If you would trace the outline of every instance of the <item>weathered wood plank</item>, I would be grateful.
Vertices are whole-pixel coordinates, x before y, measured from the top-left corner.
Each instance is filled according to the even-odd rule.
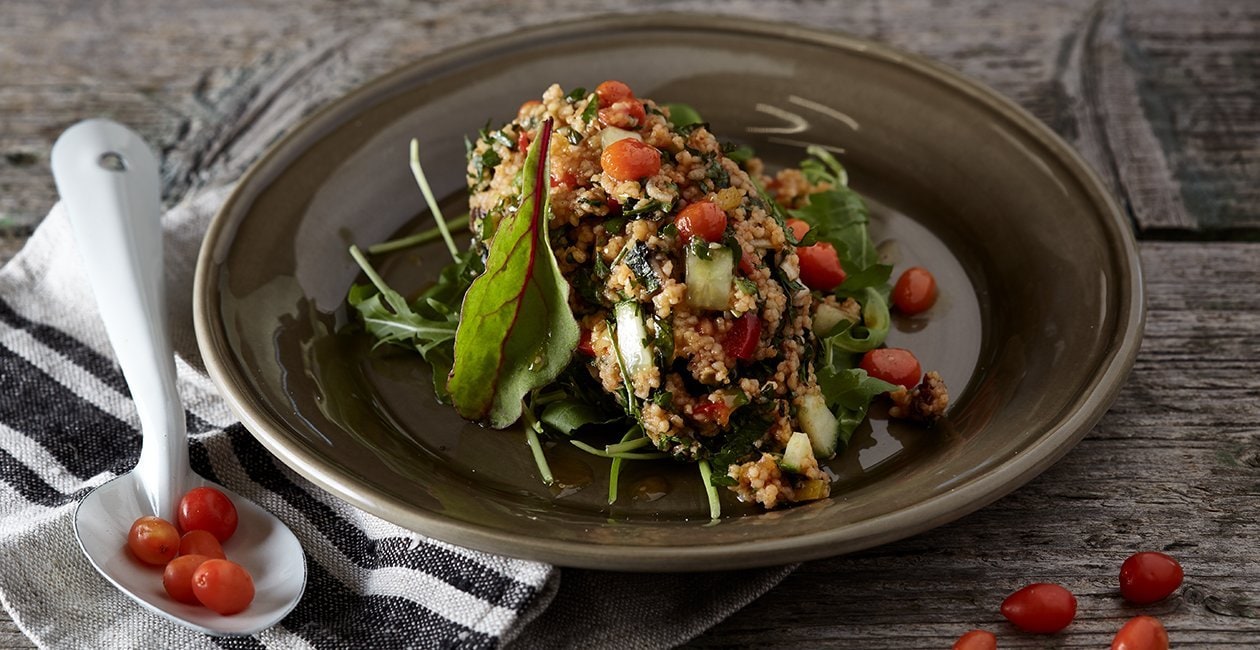
[[[47,166],[47,150],[62,128],[85,115],[105,114],[135,126],[163,152],[168,197],[175,198],[211,173],[237,173],[269,139],[252,133],[253,127],[284,128],[293,118],[275,104],[308,107],[355,83],[430,52],[525,25],[623,7],[609,0],[585,4],[562,0],[533,0],[503,6],[485,1],[429,4],[371,3],[200,2],[135,0],[104,5],[16,0],[6,3],[0,25],[0,223],[29,229],[56,199]],[[743,0],[725,6],[724,13],[829,27],[886,41],[954,66],[1008,94],[1073,142],[1112,182],[1144,230],[1233,230],[1259,227],[1260,156],[1260,9],[1227,0],[1187,4],[1171,0],[1136,2],[1079,0],[1051,3],[969,0],[944,8],[930,2],[873,1],[842,6]],[[689,1],[635,8],[712,11],[707,2]]]
[[[1260,357],[1260,244],[1145,243],[1141,249],[1149,294],[1147,334],[1128,385],[1095,430],[1061,462],[1017,492],[962,520],[907,540],[853,555],[805,564],[774,590],[695,641],[695,647],[802,643],[812,647],[945,648],[970,627],[994,630],[1003,648],[1104,648],[1126,617],[1148,612],[1163,619],[1176,647],[1253,647],[1260,639],[1260,564],[1256,561],[1260,527],[1260,382],[1255,370]],[[1069,631],[1046,639],[1019,633],[1001,618],[997,607],[1008,593],[1034,580],[1060,582],[1074,591],[1079,599],[1078,618]],[[1186,569],[1185,587],[1169,601],[1142,608],[1122,603],[1115,578],[1123,558],[1137,550],[1164,550],[1178,557]]]

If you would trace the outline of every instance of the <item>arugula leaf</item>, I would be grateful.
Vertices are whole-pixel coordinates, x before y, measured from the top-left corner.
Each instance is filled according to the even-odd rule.
[[[810,233],[806,236],[831,243],[835,248],[848,277],[836,292],[840,295],[857,297],[867,287],[877,287],[885,297],[889,291],[886,287],[892,266],[879,264],[877,251],[868,231],[869,210],[859,194],[847,186],[848,176],[843,167],[829,151],[812,145],[806,150],[812,157],[801,162],[801,169],[811,183],[827,182],[830,188],[809,195],[807,204],[801,208],[787,211],[790,215],[810,224]]]
[[[712,465],[719,470],[711,478],[711,484],[715,486],[724,485],[733,485],[736,481],[727,475],[727,470],[730,465],[737,463],[757,450],[756,443],[762,439],[773,423],[773,415],[766,407],[760,406],[743,408],[733,413],[730,420],[730,428],[721,447],[712,457]]]
[[[694,108],[689,105],[681,103],[669,103],[664,105],[668,110],[670,124],[676,128],[696,124],[700,124],[704,122],[699,113]]]
[[[895,385],[869,376],[864,370],[856,368],[839,369],[832,367],[825,367],[817,372],[818,383],[827,404],[837,417],[839,424],[839,442],[846,446],[854,431],[864,421],[871,402],[875,396],[897,389]]]
[[[603,409],[588,401],[575,396],[571,396],[546,404],[543,408],[539,417],[539,421],[560,433],[566,435],[572,435],[582,428],[587,426],[607,424],[624,419],[624,415]]]
[[[547,154],[554,124],[548,119],[530,148],[522,172],[522,181],[527,184],[517,211],[504,217],[490,243],[484,273],[472,282],[463,300],[462,312],[455,338],[453,366],[447,386],[457,411],[467,419],[486,422],[494,428],[506,428],[521,416],[523,398],[529,391],[552,382],[567,366],[579,341],[579,328],[568,304],[569,286],[561,274],[550,245],[549,232],[550,211]]]

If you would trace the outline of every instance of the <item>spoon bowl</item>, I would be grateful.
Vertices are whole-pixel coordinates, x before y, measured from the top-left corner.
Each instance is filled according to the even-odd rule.
[[[80,502],[75,515],[75,533],[81,548],[89,560],[104,577],[149,610],[192,629],[212,635],[249,635],[270,627],[295,607],[303,592],[305,569],[302,549],[293,534],[270,513],[236,493],[193,474],[188,488],[209,486],[220,490],[232,500],[237,509],[239,521],[236,533],[223,544],[226,557],[250,570],[255,586],[255,598],[246,610],[232,616],[222,616],[204,607],[180,603],[166,594],[162,581],[162,567],[144,565],[131,554],[126,545],[128,530],[137,518],[152,514],[145,492],[134,473],[127,473],[97,487]]]
[[[142,140],[124,127],[108,120],[92,119],[71,126],[54,144],[51,159],[54,176],[108,335],[136,405],[143,441],[137,468],[96,488],[81,501],[75,512],[75,534],[86,557],[107,580],[149,610],[192,629],[212,635],[247,635],[269,628],[294,609],[304,590],[306,579],[305,557],[297,538],[279,519],[254,503],[193,473],[189,465],[185,414],[176,388],[174,358],[166,323],[157,161]],[[127,536],[135,519],[154,514],[175,524],[178,501],[189,489],[211,485],[229,497],[239,514],[236,532],[222,544],[227,558],[245,568],[253,578],[256,596],[245,610],[226,617],[204,607],[181,603],[168,596],[162,582],[163,568],[142,563],[127,548]]]

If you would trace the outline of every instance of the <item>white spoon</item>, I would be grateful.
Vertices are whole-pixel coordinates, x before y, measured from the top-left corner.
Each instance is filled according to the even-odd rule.
[[[75,513],[75,532],[82,550],[100,573],[122,591],[153,612],[198,631],[215,635],[253,634],[274,625],[295,607],[307,582],[305,558],[298,540],[282,522],[261,507],[190,471],[185,416],[176,387],[174,358],[166,324],[157,162],[141,138],[121,125],[99,118],[78,123],[64,132],[53,146],[51,157],[52,170],[112,345],[135,402],[144,439],[137,468],[98,487],[83,499]],[[246,568],[254,579],[256,596],[246,610],[228,617],[203,607],[179,603],[167,595],[162,584],[162,568],[142,564],[125,549],[129,528],[138,517],[155,514],[175,524],[178,501],[188,489],[210,484],[231,497],[240,517],[236,533],[222,545],[228,558]]]

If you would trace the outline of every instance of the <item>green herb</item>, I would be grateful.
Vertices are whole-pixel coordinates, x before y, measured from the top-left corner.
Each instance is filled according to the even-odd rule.
[[[660,359],[662,367],[668,367],[673,361],[675,344],[674,340],[673,323],[671,318],[655,318],[656,331],[654,342],[654,346]],[[672,408],[669,391],[658,391],[657,400],[663,393],[667,403],[661,407],[668,409]]]
[[[615,504],[617,497],[620,470],[623,459],[619,457],[613,459],[610,465],[608,501],[609,505]],[[643,440],[649,440],[646,437],[638,438],[644,434],[641,426],[635,425],[621,439],[623,443],[637,438]]]
[[[599,108],[599,103],[596,95],[592,94],[588,96],[588,103],[581,116],[584,123],[589,124],[593,123],[597,119]]]
[[[564,98],[571,103],[579,100],[587,96],[588,94],[585,88],[581,87],[574,87]]]
[[[623,234],[627,220],[623,217],[613,217],[605,220],[603,224],[606,232],[609,234],[616,235]]]
[[[622,211],[622,217],[626,218],[633,217],[653,212],[664,211],[668,211],[669,207],[664,205],[660,201],[653,199],[648,200],[639,200],[633,209]]]
[[[735,285],[738,290],[747,295],[755,296],[759,295],[758,289],[755,282],[743,276],[736,276],[734,280]]]
[[[731,142],[724,142],[721,146],[722,152],[731,160],[742,166],[742,165],[755,156],[755,152],[753,148],[746,144],[738,144]]]
[[[732,485],[736,482],[727,475],[725,470],[731,465],[736,464],[756,451],[756,443],[762,439],[773,423],[772,415],[766,407],[751,406],[732,413],[729,422],[729,428],[722,445],[712,458],[712,465],[724,471],[712,479],[713,485]]]
[[[489,246],[485,272],[473,281],[465,296],[454,348],[454,363],[448,386],[456,410],[467,419],[487,422],[496,429],[506,427],[521,417],[521,400],[529,391],[552,382],[568,364],[577,345],[580,331],[568,304],[569,285],[561,275],[549,242],[549,182],[547,149],[553,128],[548,120],[529,150],[522,173],[532,184],[515,213],[505,216]]]
[[[634,274],[639,283],[649,291],[654,291],[660,288],[660,282],[656,272],[653,268],[650,261],[650,251],[644,241],[636,240],[625,257],[624,262]]]
[[[706,171],[706,177],[713,181],[715,188],[725,188],[730,186],[729,174],[721,164],[719,158],[714,158],[709,164]]]
[[[565,133],[566,140],[571,144],[576,146],[582,142],[584,136],[578,131],[565,127],[562,129]]]

